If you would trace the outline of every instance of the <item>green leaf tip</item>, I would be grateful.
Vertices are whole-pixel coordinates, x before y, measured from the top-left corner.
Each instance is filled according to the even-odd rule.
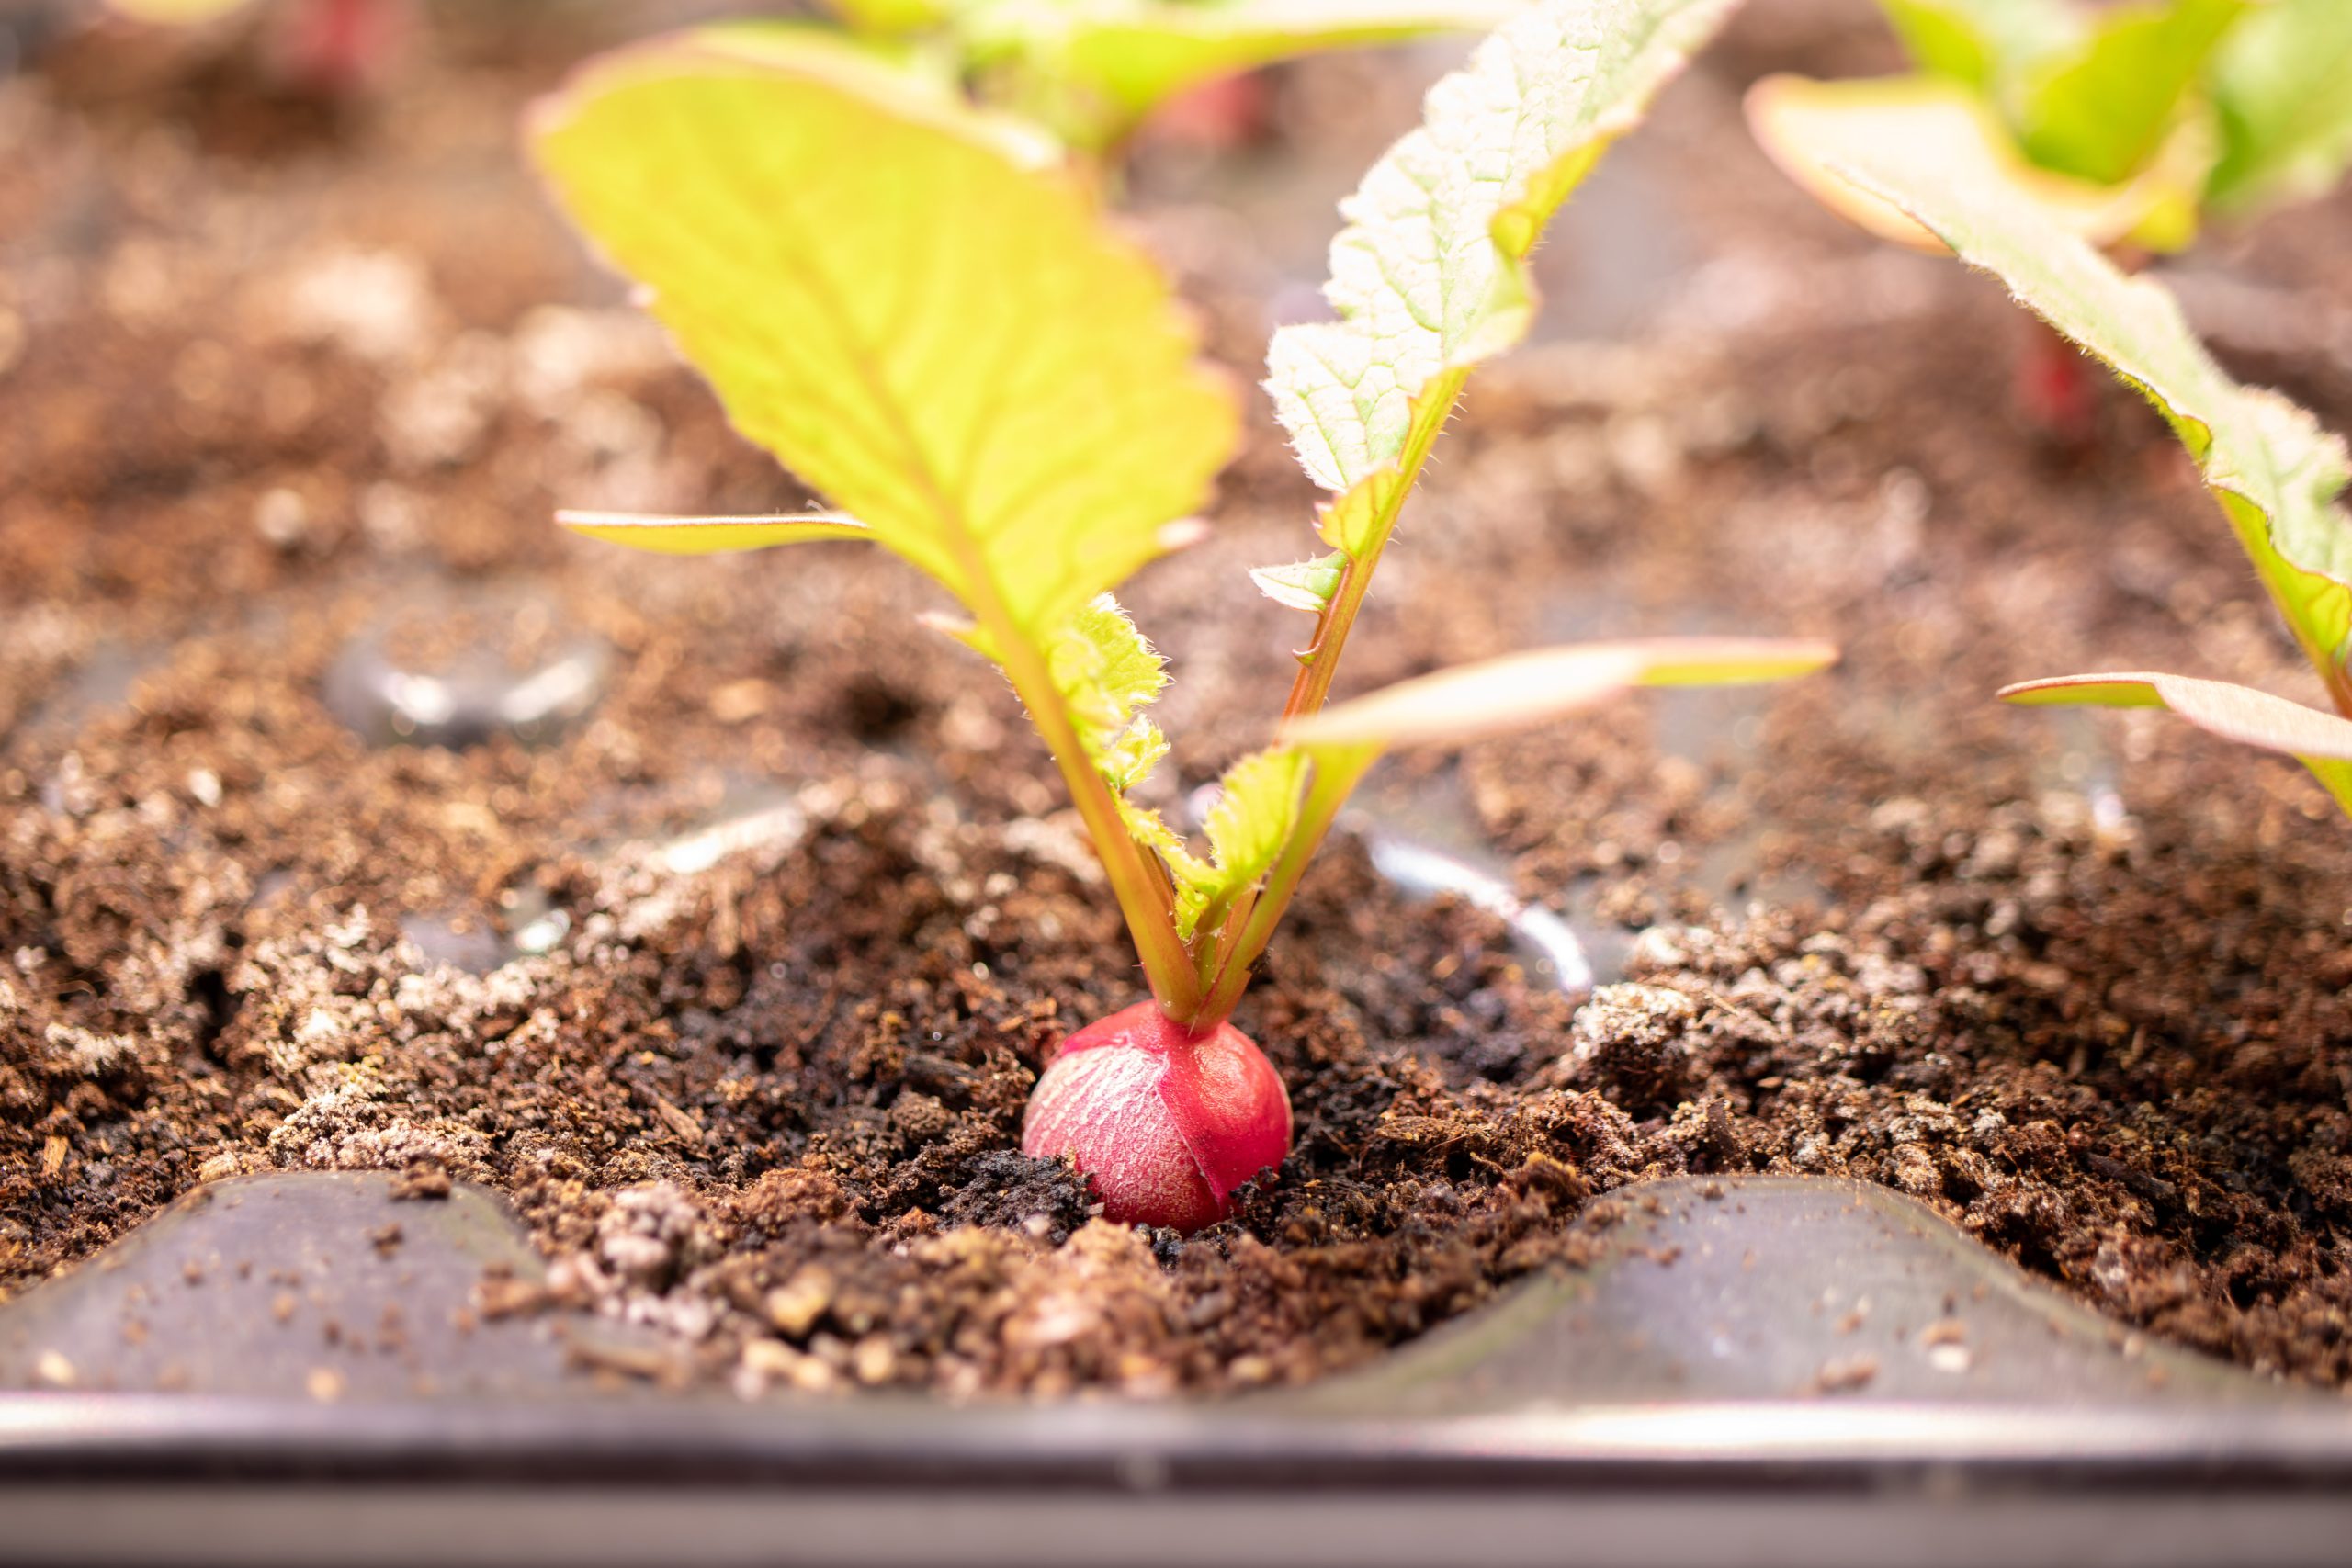
[[[1737,0],[1535,0],[1479,45],[1466,67],[1437,83],[1427,98],[1424,124],[1394,145],[1340,208],[1348,225],[1332,243],[1328,295],[1340,320],[1282,328],[1269,349],[1267,388],[1304,468],[1319,486],[1340,496],[1325,513],[1325,541],[1355,558],[1379,537],[1468,369],[1522,337],[1534,303],[1523,260],[1547,219],[1614,138],[1635,125],[1648,103],[1735,8]]]
[[[2097,250],[2033,206],[1962,170],[1856,147],[1834,172],[1922,224],[1966,262],[2000,278],[2018,300],[2109,366],[2158,407],[2196,460],[2269,591],[2342,711],[2352,709],[2352,518],[2339,502],[2352,468],[2342,440],[2322,430],[2312,416],[2274,392],[2240,386],[2222,372],[2189,330],[2174,298],[2154,277],[2128,277]]]

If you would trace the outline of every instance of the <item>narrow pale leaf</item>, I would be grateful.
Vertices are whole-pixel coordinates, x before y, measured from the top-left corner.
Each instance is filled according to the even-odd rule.
[[[2032,204],[2054,223],[2103,246],[2136,233],[2179,201],[2183,190],[2168,165],[2120,186],[2098,186],[2038,168],[2026,159],[2007,130],[1977,94],[1959,83],[1924,75],[1823,82],[1782,74],[1757,82],[1745,101],[1755,139],[1790,177],[1841,217],[1884,239],[1925,250],[1945,250],[1935,235],[1899,209],[1839,176],[1836,168],[1862,157],[1898,158],[1910,166],[1951,171]]]
[[[2020,141],[2034,163],[2097,184],[2120,184],[2148,165],[2192,105],[2191,96],[2213,51],[2245,7],[2245,0],[2144,0],[2104,11],[2077,51],[2036,68],[2025,92],[2018,120]]]
[[[2352,683],[2345,662],[2352,648],[2352,521],[2338,501],[2352,469],[2342,441],[2322,431],[2311,415],[2274,393],[2243,387],[2226,378],[2189,331],[2173,297],[2154,279],[2128,277],[2088,244],[2052,223],[2045,212],[1961,168],[1913,160],[1900,148],[1851,149],[1839,173],[1925,224],[1966,261],[2000,277],[2020,301],[2138,387],[2165,415],[2216,492],[2252,559],[2339,707],[2352,712]]]
[[[2279,0],[2249,15],[2232,31],[2215,60],[2213,89],[2223,132],[2222,158],[2213,173],[2210,193],[2215,201],[2234,210],[2314,197],[2334,187],[2352,162],[2352,5],[2343,0]]]
[[[955,594],[984,626],[1002,626],[1038,647],[1085,604],[1163,550],[1163,525],[1197,509],[1235,434],[1233,400],[1193,357],[1194,339],[1148,261],[1105,231],[1075,175],[1036,166],[1034,144],[835,44],[774,28],[674,38],[606,59],[542,107],[534,126],[538,160],[570,213],[621,269],[640,281],[688,360],[713,383],[737,426]]]
[[[1747,683],[1784,679],[1825,669],[1838,658],[1834,645],[1812,640],[1693,637],[1564,646],[1484,660],[1407,681],[1294,721],[1283,728],[1283,741],[1305,748],[1456,744],[1531,726],[1586,708],[1635,686]]]
[[[2201,729],[2244,745],[2291,755],[2304,762],[2352,814],[2352,720],[2299,705],[2256,690],[2232,683],[2163,673],[2120,672],[2044,679],[2011,685],[1997,694],[2003,700],[2025,705],[2083,705],[2166,708]]]
[[[1533,310],[1533,291],[1523,263],[1548,218],[1612,141],[1637,123],[1647,104],[1730,13],[1736,0],[1534,0],[1480,45],[1466,68],[1439,82],[1427,97],[1424,125],[1396,143],[1341,208],[1349,224],[1332,244],[1328,294],[1340,320],[1283,328],[1270,346],[1268,388],[1306,472],[1339,498],[1326,510],[1325,540],[1355,557],[1384,538],[1420,457],[1442,423],[1468,367],[1519,341]]]
[[[671,516],[571,510],[558,511],[555,521],[578,535],[651,553],[690,556],[749,550],[828,539],[871,539],[870,530],[845,513],[831,513],[755,516]]]
[[[196,25],[214,19],[251,4],[253,0],[107,0],[113,10],[141,22],[158,25]]]

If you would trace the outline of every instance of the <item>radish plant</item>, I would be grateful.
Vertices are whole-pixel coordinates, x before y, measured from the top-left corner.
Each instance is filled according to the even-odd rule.
[[[1334,321],[1283,329],[1272,344],[1268,387],[1308,473],[1331,494],[1318,519],[1323,556],[1256,574],[1269,594],[1317,621],[1271,742],[1231,765],[1196,844],[1132,797],[1170,748],[1148,711],[1170,680],[1161,659],[1110,593],[1142,565],[1183,543],[1236,435],[1236,410],[1150,263],[1102,226],[1087,183],[1023,122],[989,115],[821,36],[736,30],[692,35],[612,57],[541,108],[533,130],[538,161],[569,213],[643,293],[742,430],[841,508],[790,517],[676,519],[566,514],[577,532],[654,550],[700,554],[827,538],[871,541],[927,572],[961,608],[935,626],[997,667],[1024,705],[1078,808],[1137,948],[1150,998],[1073,1034],[1040,1079],[1023,1130],[1028,1154],[1073,1157],[1113,1218],[1196,1228],[1227,1213],[1235,1188],[1286,1154],[1291,1119],[1279,1076],[1228,1020],[1301,876],[1353,785],[1388,747],[1456,741],[1577,708],[1637,684],[1771,679],[1822,667],[1834,654],[1817,643],[1692,639],[1552,649],[1476,664],[1327,706],[1341,653],[1402,505],[1471,368],[1521,338],[1535,305],[1523,262],[1552,210],[1728,12],[1736,0],[1544,0],[1517,15],[1429,96],[1427,118],[1367,175],[1332,250]]]
[[[1750,90],[1747,115],[1759,142],[1790,175],[1832,209],[1882,237],[1933,251],[1935,237],[1902,212],[1837,177],[1829,166],[1856,149],[1910,148],[1913,156],[1962,167],[2118,255],[2179,250],[2194,239],[2208,211],[2233,217],[2325,191],[2352,159],[2352,9],[2344,0],[2139,0],[2091,12],[2074,0],[1881,0],[1917,67],[1910,75],[1849,82],[1770,77]],[[2018,404],[2037,427],[2079,445],[2091,434],[2096,392],[2072,348],[2045,331],[2031,337],[2018,367]]]
[[[2193,336],[2170,293],[2152,277],[2131,277],[2046,209],[1962,161],[1924,157],[1917,145],[1849,149],[1825,174],[1916,222],[1965,261],[1999,277],[2019,301],[2151,399],[2194,457],[2259,577],[2317,674],[2336,713],[2323,712],[2245,687],[2171,674],[2132,672],[2079,675],[2029,682],[2004,689],[2002,697],[2021,704],[2163,707],[2227,739],[2297,756],[2352,814],[2352,517],[2341,502],[2352,468],[2344,442],[2283,397],[2231,381]]]
[[[1835,176],[1826,166],[1853,148],[1916,146],[1920,155],[1960,161],[2097,244],[2143,251],[2176,251],[2193,240],[2206,211],[2233,216],[2325,192],[2352,160],[2352,7],[2338,0],[2138,0],[2093,10],[2074,0],[1881,0],[1917,67],[1912,74],[1855,82],[1770,77],[1750,91],[1748,117],[1761,144],[1796,179],[1838,212],[1885,237],[1936,249],[1924,227]]]

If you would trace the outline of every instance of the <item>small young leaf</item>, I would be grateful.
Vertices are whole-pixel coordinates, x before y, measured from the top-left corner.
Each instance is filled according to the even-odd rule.
[[[2274,0],[2274,4],[2248,14],[2232,31],[2215,59],[2212,87],[2223,131],[2223,153],[2212,175],[2210,194],[2216,204],[2237,210],[2317,197],[2335,185],[2352,163],[2352,5],[2341,0]]]
[[[1635,686],[1752,683],[1811,673],[1836,662],[1836,646],[1815,640],[1690,637],[1565,646],[1505,656],[1409,680],[1293,721],[1283,729],[1283,741],[1305,748],[1456,744],[1527,727],[1574,712]]]
[[[2202,729],[2241,744],[2295,756],[2310,769],[2352,815],[2352,720],[2310,708],[2259,691],[2231,683],[2162,673],[2121,672],[2044,679],[2010,685],[1997,694],[2002,700],[2026,705],[2094,705],[2112,707],[2164,707]]]
[[[1335,551],[1309,560],[1284,566],[1250,569],[1250,577],[1266,597],[1285,607],[1320,615],[1337,592],[1345,558]]]
[[[2245,6],[2245,0],[2143,0],[2104,11],[2079,50],[2032,71],[2017,123],[2027,153],[2041,166],[2098,184],[2120,184],[2150,164],[2189,107],[2188,101],[2214,49]]]
[[[555,514],[558,524],[579,535],[651,553],[677,555],[698,555],[750,550],[825,539],[869,539],[871,531],[845,513],[825,513],[766,516],[668,516],[562,509]]]
[[[1519,0],[1083,0],[1061,9],[1024,7],[1032,15],[1057,17],[1066,31],[1051,59],[1061,79],[1097,94],[1118,110],[1119,127],[1129,126],[1161,102],[1188,87],[1286,58],[1330,49],[1392,42],[1450,29],[1486,30],[1511,13]]]
[[[2152,248],[2173,249],[2194,232],[2194,182],[2202,170],[2179,171],[2162,162],[2122,185],[2099,186],[2039,168],[2026,159],[2005,127],[1974,91],[1952,81],[1927,76],[1824,81],[1781,74],[1759,81],[1748,92],[1745,106],[1753,135],[1785,174],[1838,215],[1883,239],[1933,252],[1946,249],[1927,228],[1836,174],[1836,166],[1874,153],[1917,166],[1956,172],[2035,205],[2053,222],[2102,246],[2132,236]]]
[[[1187,941],[1203,927],[1215,927],[1239,895],[1256,886],[1285,846],[1295,829],[1306,778],[1306,758],[1295,750],[1277,748],[1247,755],[1228,769],[1220,781],[1218,797],[1207,813],[1204,829],[1213,854],[1205,863],[1179,848],[1167,857],[1177,885],[1177,926]]]
[[[2080,19],[2067,0],[1882,0],[1882,6],[1913,60],[1926,72],[1965,84],[1999,104],[2007,85],[2019,78],[2032,65],[2073,47],[2083,34]]]
[[[2172,296],[2152,278],[2128,278],[2094,248],[2053,224],[2043,211],[1962,168],[1912,160],[1909,148],[1856,148],[1849,150],[1837,172],[1923,223],[1966,261],[2000,277],[2019,301],[2119,372],[2157,404],[2197,462],[2277,603],[2341,709],[2352,711],[2352,520],[2337,501],[2352,470],[2342,441],[2323,432],[2310,415],[2274,393],[2245,388],[2226,378],[2189,331]]]
[[[1341,208],[1350,223],[1331,245],[1329,295],[1341,320],[1282,328],[1270,345],[1268,388],[1306,472],[1340,498],[1325,510],[1325,541],[1356,558],[1384,540],[1419,461],[1445,418],[1467,369],[1523,336],[1533,305],[1523,262],[1548,218],[1614,139],[1636,123],[1648,102],[1731,12],[1736,0],[1536,0],[1480,44],[1467,67],[1438,83],[1427,98],[1425,124],[1396,143]]]
[[[1109,593],[1098,596],[1066,625],[1048,649],[1048,668],[1086,750],[1114,793],[1122,795],[1148,777],[1169,749],[1165,736],[1140,711],[1157,699],[1169,684],[1163,660]]]
[[[687,358],[713,382],[736,425],[867,525],[874,538],[940,581],[986,626],[1000,620],[1040,646],[1090,600],[1162,551],[1162,525],[1198,508],[1235,435],[1233,400],[1193,358],[1194,340],[1146,258],[1105,232],[1075,177],[1026,165],[1037,152],[997,122],[938,98],[838,44],[771,27],[751,39],[741,28],[658,42],[596,63],[536,117],[535,149],[568,209],[621,268],[644,284]]]

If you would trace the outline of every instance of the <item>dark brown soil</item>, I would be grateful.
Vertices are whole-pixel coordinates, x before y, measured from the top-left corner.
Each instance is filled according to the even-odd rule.
[[[545,215],[514,162],[513,113],[562,62],[549,42],[418,55],[385,100],[242,140],[234,82],[153,101],[35,77],[0,85],[0,1291],[69,1267],[199,1179],[242,1169],[382,1167],[488,1182],[513,1196],[554,1259],[552,1296],[671,1328],[674,1373],[766,1385],[1153,1393],[1296,1381],[1361,1360],[1574,1254],[1565,1225],[1593,1193],[1676,1171],[1843,1172],[1895,1184],[2116,1316],[2256,1368],[2333,1387],[2352,1379],[2352,833],[2306,776],[2146,716],[2053,720],[1989,705],[2003,681],[2086,668],[2177,668],[2315,697],[2208,501],[2154,418],[2117,393],[2089,449],[2054,452],[2011,413],[2012,311],[1980,280],[1851,237],[1777,181],[1737,130],[1736,91],[1757,70],[1877,59],[1850,6],[1759,13],[1610,167],[1668,265],[1619,310],[1600,228],[1566,227],[1547,267],[1608,335],[1534,345],[1478,384],[1352,648],[1351,684],[1570,636],[1711,629],[1833,635],[1848,649],[1838,673],[1778,692],[1676,697],[1389,771],[1366,822],[1487,847],[1522,892],[1635,941],[1630,978],[1577,1009],[1487,914],[1408,900],[1348,840],[1317,870],[1240,1018],[1293,1086],[1297,1152],[1231,1223],[1188,1240],[1091,1222],[1079,1184],[1016,1149],[1032,1075],[1065,1032],[1139,995],[1130,954],[1076,829],[999,682],[912,626],[928,592],[890,564],[831,546],[715,564],[646,562],[557,537],[554,503],[736,510],[801,502]],[[1263,732],[1302,626],[1245,591],[1240,568],[1304,551],[1309,495],[1260,412],[1204,547],[1148,573],[1130,599],[1176,662],[1170,804]],[[363,646],[410,670],[536,669],[565,647],[602,653],[602,699],[543,745],[369,746],[334,674]],[[2352,424],[2352,389],[2325,340],[2264,332],[2264,309],[2352,311],[2352,200],[2338,197],[2184,263],[2230,285],[2241,363]],[[1225,172],[1161,148],[1136,176],[1141,217],[1246,377],[1291,263],[1214,209]],[[1285,78],[1286,125],[1311,137],[1320,104],[1406,125],[1408,71],[1335,60]]]

